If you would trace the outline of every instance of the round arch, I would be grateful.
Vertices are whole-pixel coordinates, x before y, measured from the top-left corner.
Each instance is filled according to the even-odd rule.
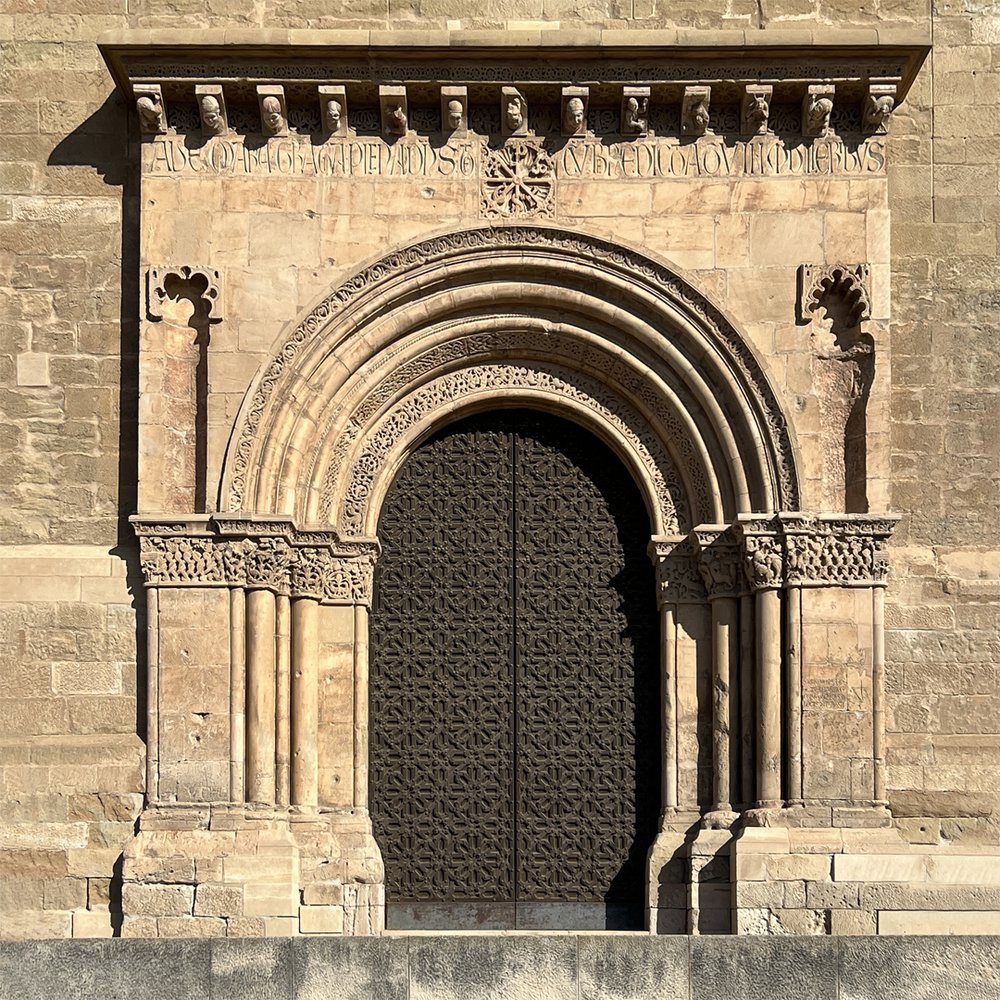
[[[300,524],[330,524],[346,538],[373,534],[381,496],[408,450],[458,413],[517,401],[583,421],[618,453],[642,487],[657,533],[689,532],[696,524],[729,521],[738,514],[798,509],[799,493],[791,432],[766,374],[746,339],[721,311],[664,264],[640,252],[598,238],[551,227],[508,226],[464,230],[429,238],[370,263],[314,305],[283,337],[246,395],[228,451],[219,499],[221,511],[292,516]]]

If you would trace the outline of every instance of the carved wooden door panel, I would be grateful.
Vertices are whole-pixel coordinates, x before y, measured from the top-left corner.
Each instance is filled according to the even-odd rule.
[[[655,833],[660,786],[658,632],[652,567],[646,554],[650,525],[637,488],[615,455],[593,436],[565,420],[517,409],[477,416],[455,424],[420,447],[400,470],[383,507],[378,531],[382,543],[372,620],[370,739],[370,801],[375,832],[385,858],[389,927],[574,928],[641,927],[645,855]]]

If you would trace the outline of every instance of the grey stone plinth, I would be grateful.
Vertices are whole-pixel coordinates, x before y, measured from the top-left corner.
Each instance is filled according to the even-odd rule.
[[[663,937],[631,935],[584,936],[578,939],[578,962],[580,990],[580,1000],[688,1000],[690,971],[688,938],[679,936]]]

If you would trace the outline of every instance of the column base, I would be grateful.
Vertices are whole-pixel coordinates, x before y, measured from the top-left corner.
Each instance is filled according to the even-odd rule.
[[[384,880],[382,860],[368,816],[355,810],[325,811],[250,805],[152,805],[140,815],[139,828],[124,855],[122,902],[124,918],[122,937],[281,936],[304,934],[377,935],[384,929]]]

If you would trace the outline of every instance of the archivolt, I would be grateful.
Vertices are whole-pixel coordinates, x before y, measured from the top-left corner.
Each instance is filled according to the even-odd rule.
[[[392,413],[407,413],[417,399],[437,401],[397,439],[409,447],[459,408],[506,404],[514,399],[564,412],[592,427],[620,452],[645,487],[658,530],[685,530],[698,522],[727,520],[739,512],[798,509],[798,491],[789,429],[760,365],[743,338],[720,312],[667,268],[641,254],[592,237],[549,228],[520,226],[470,230],[429,239],[369,265],[317,304],[280,345],[247,394],[230,446],[220,500],[220,510],[291,514],[303,524],[330,523],[347,532],[373,531],[384,475],[406,456],[391,444]],[[480,392],[446,393],[466,383],[455,373],[476,369],[500,381]],[[502,373],[521,368],[529,384],[517,385]],[[360,491],[368,496],[360,508],[350,499]]]

